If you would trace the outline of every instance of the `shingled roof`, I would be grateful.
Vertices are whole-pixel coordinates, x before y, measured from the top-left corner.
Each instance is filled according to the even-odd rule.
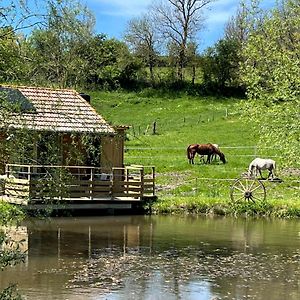
[[[81,97],[79,93],[73,90],[56,89],[32,87],[7,87],[1,87],[8,90],[18,91],[31,103],[34,109],[29,110],[25,110],[20,114],[14,116],[9,123],[11,128],[26,128],[35,130],[44,131],[71,132],[92,132],[106,134],[115,134],[115,130],[103,119],[87,101]],[[9,93],[13,95],[14,93]]]

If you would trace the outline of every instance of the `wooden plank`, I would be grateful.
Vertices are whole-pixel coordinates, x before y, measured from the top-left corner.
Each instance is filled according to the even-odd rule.
[[[140,181],[116,181],[118,182],[114,182],[114,186],[128,186],[126,185],[131,186],[141,186],[142,184],[142,182]]]
[[[97,191],[92,191],[88,192],[82,191],[83,192],[77,191],[76,193],[76,191],[68,193],[66,194],[68,195],[72,198],[73,197],[92,197],[90,196],[94,197],[95,194],[99,195],[103,194],[108,195],[110,194],[110,190],[101,190]]]
[[[143,190],[139,187],[132,187],[124,186],[121,186],[113,188],[114,191],[140,191]]]
[[[69,192],[80,191],[86,192],[93,191],[108,191],[112,188],[109,186],[72,186],[67,189]]]
[[[122,193],[113,193],[112,196],[115,197],[140,197],[143,195],[140,193],[130,193],[126,194]]]
[[[29,184],[29,180],[27,179],[11,178],[7,178],[6,181],[6,183],[12,184],[10,183],[21,184]]]
[[[149,183],[150,182],[154,184],[154,179],[152,178],[144,178],[144,183]]]
[[[8,191],[6,191],[6,195],[14,197],[16,196],[21,197],[29,197],[29,192],[23,191],[25,192],[20,191],[10,190]]]
[[[22,205],[26,205],[28,204],[28,200],[23,198],[14,197],[10,197],[4,196],[6,197],[2,197],[0,200],[4,201],[8,203]]]
[[[84,197],[88,197],[91,196],[87,193],[81,192],[83,193],[77,192],[73,192],[66,194],[71,198],[77,198]]]
[[[101,181],[103,182],[98,181],[94,181],[93,184],[93,186],[112,186],[112,182],[110,181]]]
[[[111,188],[109,187],[94,187],[93,186],[92,191],[98,192],[105,191],[110,192],[111,190]]]
[[[98,198],[107,198],[111,197],[111,194],[109,193],[101,192],[103,193],[96,192],[98,193],[93,193],[92,196],[93,199]]]
[[[48,207],[52,209],[131,209],[133,204],[129,203],[93,203],[92,201],[89,203],[82,203],[58,204],[57,205],[53,204],[49,205],[41,204],[31,204],[26,207],[28,209],[34,209],[32,210],[39,209],[44,209]]]
[[[29,192],[29,186],[12,185],[7,185],[6,187],[5,185],[5,192],[9,190],[21,191],[25,191]]]
[[[106,180],[70,180],[70,181],[66,183],[69,185],[91,185],[89,184],[98,185],[109,185],[113,182],[112,181]],[[39,185],[46,184],[49,182],[51,182],[51,180],[43,179],[33,179],[30,181],[31,185]],[[27,182],[29,182],[28,180]]]
[[[5,185],[5,187],[10,186],[14,186],[25,187],[29,187],[29,182],[25,183],[20,183],[6,182]]]
[[[96,185],[107,185],[111,184],[111,181],[107,180],[97,180],[93,179],[95,180],[73,180],[69,182],[69,184],[80,185],[87,185],[91,184]]]

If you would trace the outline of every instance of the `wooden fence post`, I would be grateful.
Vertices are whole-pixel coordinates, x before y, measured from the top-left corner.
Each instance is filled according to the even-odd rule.
[[[156,127],[157,123],[155,120],[153,123],[153,132],[152,132],[154,136],[156,133]]]

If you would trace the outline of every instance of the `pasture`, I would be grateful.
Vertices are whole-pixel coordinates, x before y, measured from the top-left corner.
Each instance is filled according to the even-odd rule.
[[[157,174],[156,181],[159,202],[155,205],[159,211],[171,212],[175,210],[202,210],[206,212],[211,209],[221,209],[221,213],[231,210],[253,211],[253,204],[242,204],[238,207],[231,207],[229,196],[229,189],[234,179],[247,171],[250,162],[256,157],[267,157],[276,160],[278,177],[282,178],[284,182],[279,184],[266,182],[267,190],[267,206],[274,204],[283,215],[290,209],[300,210],[299,200],[299,174],[282,167],[282,154],[267,145],[258,145],[257,132],[241,118],[242,100],[232,98],[194,97],[183,95],[159,95],[146,92],[139,93],[99,92],[91,92],[92,104],[105,119],[114,124],[131,126],[127,133],[125,163],[130,164],[155,165]],[[223,164],[219,161],[214,161],[210,164],[203,164],[196,155],[194,166],[188,163],[186,150],[188,145],[193,143],[216,143],[225,155],[227,163]],[[255,203],[255,210],[261,209],[265,211],[266,207],[258,207]]]

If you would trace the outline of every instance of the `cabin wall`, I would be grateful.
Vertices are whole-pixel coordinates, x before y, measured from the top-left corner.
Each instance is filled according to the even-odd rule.
[[[110,169],[113,167],[124,167],[124,139],[125,131],[122,127],[121,129],[117,129],[117,134],[113,136],[111,135],[101,135],[101,151],[100,160],[98,166],[105,169],[105,168]],[[71,136],[64,135],[63,140],[63,157],[64,163],[66,158],[69,146],[72,142]],[[84,157],[86,153],[84,148],[79,142],[78,149]],[[73,162],[73,166],[74,165],[78,165],[78,163]],[[88,166],[87,162],[83,164]],[[69,161],[68,165],[72,165]]]
[[[101,153],[99,162],[96,166],[110,169],[113,167],[124,167],[124,139],[125,129],[117,129],[117,134],[113,136],[111,135],[101,135],[101,142],[100,149]],[[57,161],[57,165],[88,165],[87,160],[87,154],[84,147],[80,142],[80,138],[72,136],[68,133],[64,133],[62,134],[58,133],[57,137],[58,149],[57,157],[59,161]],[[2,175],[5,170],[5,165],[10,162],[6,159],[9,159],[7,154],[4,150],[4,140],[6,139],[6,135],[0,133],[0,140],[3,147],[0,146],[0,171]],[[34,158],[33,156],[31,160],[38,161],[39,152],[39,148],[36,142],[36,147],[33,152]],[[12,161],[9,163],[17,163]]]
[[[124,165],[124,135],[122,134],[118,134],[114,136],[103,136],[102,138],[101,161],[101,167],[107,168],[116,167],[123,167]]]

